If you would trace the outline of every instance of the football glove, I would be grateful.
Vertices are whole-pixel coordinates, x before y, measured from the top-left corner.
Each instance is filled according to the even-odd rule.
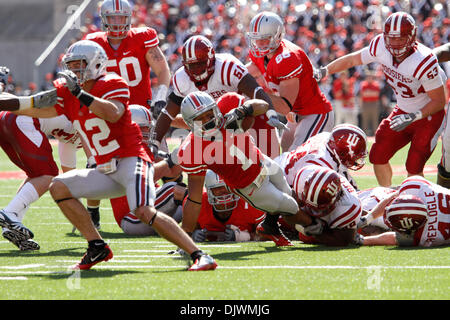
[[[78,83],[78,79],[75,73],[70,70],[64,70],[62,71],[57,73],[58,76],[64,78],[66,81],[66,86],[73,95],[84,105],[88,107],[91,105],[95,98],[90,94],[81,89],[80,85]]]
[[[237,228],[231,225],[226,225],[226,228],[224,234],[224,241],[236,241],[236,234],[235,229]],[[233,227],[235,228],[232,228]]]
[[[166,106],[167,104],[165,100],[161,100],[154,102],[153,105],[152,104],[151,109],[152,116],[155,121],[157,120],[159,115]]]
[[[319,69],[313,68],[313,76],[316,81],[319,82],[328,75],[328,69],[326,67],[320,66]]]
[[[313,218],[313,220],[312,224],[305,227],[304,226],[305,235],[309,236],[318,235],[322,233],[325,226],[325,222],[320,219]]]
[[[415,121],[422,119],[422,115],[421,111],[418,111],[414,113],[403,114],[394,116],[391,120],[390,124],[390,128],[393,130],[398,132],[403,130],[409,125]]]
[[[246,116],[245,115],[244,111],[238,108],[236,108],[232,110],[225,114],[224,119],[225,117],[225,122],[224,127],[227,129],[237,129],[237,121],[242,119]]]
[[[8,75],[10,71],[9,68],[8,68],[4,66],[0,66],[0,82],[4,84],[6,86],[8,83]]]
[[[90,156],[87,161],[86,168],[88,169],[92,169],[97,167],[97,166],[94,156]]]
[[[204,242],[206,240],[207,230],[208,229],[205,228],[201,229],[196,229],[192,234],[192,238],[194,241],[195,242]]]
[[[81,91],[81,87],[78,83],[78,79],[75,73],[70,70],[64,70],[57,73],[58,76],[65,79],[66,81],[66,86],[69,90],[74,96],[78,97]]]
[[[32,100],[33,100],[33,104],[32,104],[34,108],[42,108],[54,106],[57,102],[57,96],[56,89],[50,89],[52,90],[44,91],[40,92],[31,96]]]

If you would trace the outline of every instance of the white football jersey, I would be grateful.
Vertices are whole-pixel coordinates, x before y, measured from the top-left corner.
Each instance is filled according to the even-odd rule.
[[[230,54],[225,53],[215,54],[215,67],[214,72],[208,80],[206,89],[200,91],[204,91],[208,93],[216,100],[224,94],[228,92],[238,92],[238,85],[241,80],[248,72],[247,68],[237,58]],[[193,92],[200,90],[189,77],[184,67],[180,67],[175,73],[172,80],[174,94],[182,98]]]
[[[341,185],[343,193],[337,202],[334,210],[332,210],[328,215],[318,218],[326,222],[329,228],[334,229],[340,229],[347,228],[356,229],[356,226],[361,216],[362,210],[362,206],[356,191],[346,178],[340,174]],[[309,167],[304,169],[301,175],[305,177],[309,174],[308,172],[310,169],[313,170],[314,166]],[[302,177],[299,179],[302,180]]]
[[[362,190],[357,193],[362,205],[362,207],[365,212],[369,212],[374,209],[377,204],[388,197],[394,192],[396,191],[395,189],[384,187],[369,188],[371,189]],[[389,231],[389,227],[384,223],[383,215],[372,221],[370,225],[376,226]]]
[[[361,57],[363,64],[377,62],[381,64],[386,80],[393,90],[396,96],[398,107],[403,111],[408,113],[418,111],[424,107],[430,100],[426,92],[437,88],[444,85],[444,83],[440,75],[443,71],[438,64],[437,57],[433,54],[431,49],[417,42],[413,53],[406,58],[398,65],[394,65],[393,58],[391,54],[386,48],[383,35],[381,34],[373,39],[368,46],[362,49],[361,53]]]
[[[416,231],[414,235],[414,245],[427,247],[432,246],[437,246],[446,244],[450,244],[450,191],[446,188],[440,186],[431,182],[420,176],[413,176],[404,180],[400,186],[399,193],[417,196],[427,204],[428,214],[428,220],[425,226]]]
[[[323,132],[310,138],[304,143],[295,149],[289,152],[285,152],[275,159],[275,160],[283,170],[286,178],[289,185],[292,186],[297,172],[302,168],[308,165],[317,165],[330,168],[342,175],[350,181],[355,188],[356,184],[349,174],[348,170],[345,166],[340,164],[327,147],[327,143],[331,135],[331,132]]]

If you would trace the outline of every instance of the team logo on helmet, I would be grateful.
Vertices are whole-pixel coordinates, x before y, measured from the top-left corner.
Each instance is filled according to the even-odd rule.
[[[364,166],[367,153],[367,138],[365,133],[358,127],[350,124],[343,124],[337,126],[332,130],[330,139],[328,142],[328,146],[332,153],[337,159],[338,161],[349,169],[354,170],[359,170]]]
[[[342,191],[341,181],[338,173],[331,169],[324,167],[313,165],[309,165],[301,169],[297,174],[294,180],[294,190],[296,193],[299,200],[303,203],[305,207],[311,215],[319,217],[329,214],[335,207],[337,202],[340,198]]]
[[[398,232],[409,233],[414,232],[425,224],[427,220],[428,211],[427,210],[427,206],[423,200],[416,196],[410,195],[400,195],[391,202],[385,209],[384,218],[385,223],[392,229]]]
[[[197,82],[206,80],[214,72],[215,66],[215,52],[212,44],[206,37],[202,36],[191,36],[184,44],[182,50],[182,54],[183,64],[186,72],[192,81]]]
[[[414,20],[412,16],[405,12],[396,12],[389,16],[386,20],[384,24],[384,28],[383,32],[385,44],[386,47],[391,54],[397,58],[401,58],[410,52],[415,45],[416,33],[417,28]]]

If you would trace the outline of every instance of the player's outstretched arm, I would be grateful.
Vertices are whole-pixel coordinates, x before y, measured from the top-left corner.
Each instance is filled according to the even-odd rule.
[[[197,224],[197,222],[201,209],[204,180],[205,177],[201,175],[194,175],[190,174],[188,177],[188,196],[183,209],[182,229],[189,234],[193,232]]]
[[[439,64],[440,63],[450,61],[450,43],[448,43],[433,49],[433,53],[437,56]]]
[[[333,61],[325,67],[326,69],[326,75],[329,75],[337,73],[351,68],[363,64],[361,56],[361,50],[354,52],[343,56]]]
[[[363,238],[362,245],[369,246],[374,246],[378,245],[389,246],[398,245],[398,243],[396,237],[395,232],[386,232],[381,234],[373,236],[367,236]]]
[[[7,93],[0,93],[0,111],[12,111],[16,114],[21,115],[27,115],[35,117],[47,117],[56,116],[56,110],[51,110],[56,103],[57,99],[56,89],[51,89],[53,90],[43,91],[30,96],[17,96]]]

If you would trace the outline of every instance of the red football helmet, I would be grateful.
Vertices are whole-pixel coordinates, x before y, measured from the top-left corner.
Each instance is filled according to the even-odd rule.
[[[184,44],[182,50],[182,54],[183,64],[187,73],[192,81],[197,82],[206,80],[214,72],[215,62],[215,52],[212,43],[204,36],[197,35],[189,38]]]
[[[337,126],[332,130],[330,139],[328,142],[328,146],[332,153],[336,156],[338,161],[349,169],[354,170],[359,170],[364,166],[367,153],[367,137],[363,130],[356,126],[349,124],[342,124]]]
[[[386,207],[384,215],[384,220],[387,226],[395,231],[405,233],[412,233],[424,225],[427,220],[427,206],[421,198],[411,195],[400,195],[391,202],[391,204]]]
[[[308,165],[301,169],[297,174],[294,180],[294,190],[296,193],[298,198],[305,206],[309,214],[316,217],[321,217],[330,213],[335,207],[337,202],[342,194],[341,180],[338,173],[331,169],[315,165]]]
[[[385,45],[388,50],[393,56],[397,58],[401,58],[410,52],[415,45],[416,33],[417,28],[414,20],[412,16],[405,12],[396,12],[387,18],[384,24],[384,37]]]

